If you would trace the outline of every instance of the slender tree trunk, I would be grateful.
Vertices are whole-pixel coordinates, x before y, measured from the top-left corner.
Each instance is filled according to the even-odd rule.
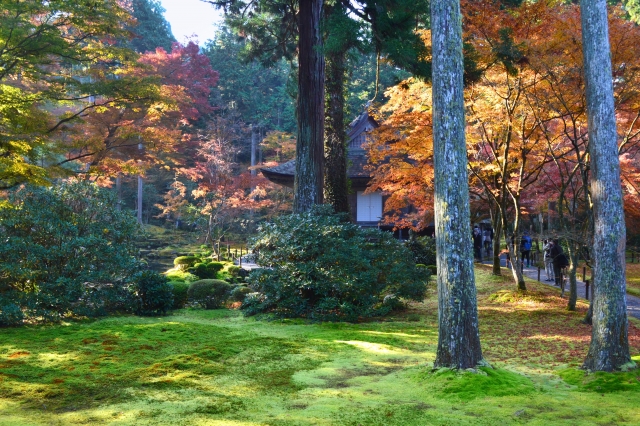
[[[327,52],[326,59],[326,106],[325,129],[325,202],[333,206],[335,212],[349,213],[349,203],[348,199],[349,185],[347,174],[347,155],[345,121],[345,103],[344,88],[346,76],[346,48],[338,51]],[[334,6],[326,6],[326,14],[337,13],[344,13],[341,8]]]
[[[117,211],[121,211],[122,205],[122,174],[120,173],[119,172],[116,178],[116,195],[117,199],[116,204],[116,209]]]
[[[570,311],[576,311],[577,295],[577,278],[576,278],[578,258],[578,249],[579,245],[574,241],[569,241],[568,248],[568,256],[570,260],[570,266],[568,267],[569,289],[569,297],[567,305],[567,309]]]
[[[438,281],[439,329],[438,347],[434,367],[445,367],[459,369],[473,368],[484,363],[482,356],[479,334],[472,246],[470,235],[470,219],[463,88],[462,26],[459,0],[432,0],[431,5],[433,68],[433,129],[435,172],[435,214]]]
[[[142,225],[143,223],[142,218],[143,196],[143,180],[141,175],[140,174],[137,178],[137,219],[138,223]]]
[[[612,72],[608,36],[607,7],[606,0],[580,0],[586,90],[589,142],[591,162],[591,192],[593,200],[595,233],[593,250],[594,262],[594,284],[592,340],[583,368],[594,371],[613,371],[631,363],[628,339],[628,326],[626,298],[625,253],[626,232],[623,209],[612,80]]]
[[[494,233],[494,237],[492,242],[493,246],[493,269],[492,273],[497,276],[501,276],[500,251],[501,253],[500,242],[500,236],[502,231],[501,218],[500,212],[498,208],[497,212],[493,214],[492,221],[492,225]]]
[[[296,170],[294,188],[294,212],[298,213],[308,211],[312,206],[323,202],[324,122],[324,79],[325,67],[322,49],[321,19],[322,11],[322,0],[299,0],[299,30],[298,53],[299,62],[298,79],[298,98],[297,102],[298,122],[298,133],[296,157]]]
[[[255,125],[251,125],[251,166],[253,167],[257,165],[257,155],[258,135],[257,130]],[[251,176],[257,176],[257,170],[252,168],[251,171]]]

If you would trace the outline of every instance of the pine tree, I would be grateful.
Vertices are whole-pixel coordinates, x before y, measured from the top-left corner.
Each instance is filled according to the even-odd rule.
[[[129,30],[136,36],[129,42],[129,47],[141,54],[150,51],[155,51],[157,47],[162,47],[167,51],[171,51],[171,46],[176,40],[172,33],[170,25],[164,17],[165,10],[158,0],[132,0],[133,16],[138,23]]]

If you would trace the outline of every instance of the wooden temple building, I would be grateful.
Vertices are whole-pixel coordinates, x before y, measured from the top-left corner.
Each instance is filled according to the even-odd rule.
[[[367,134],[379,125],[366,111],[350,124],[350,129],[348,133],[348,169],[347,174],[351,184],[352,192],[349,197],[349,201],[353,222],[363,226],[372,226],[392,229],[389,225],[381,226],[381,220],[383,212],[384,195],[379,191],[366,194],[364,193],[368,186],[371,179],[369,171],[366,170],[367,158],[364,146],[367,141]],[[272,182],[292,188],[294,187],[295,159],[274,167],[261,168],[262,174]]]

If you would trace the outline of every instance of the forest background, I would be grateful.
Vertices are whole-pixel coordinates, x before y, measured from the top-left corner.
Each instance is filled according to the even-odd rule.
[[[84,35],[94,41],[80,49],[61,45],[43,53],[5,48],[2,54],[3,137],[0,187],[9,191],[24,183],[45,184],[68,177],[93,180],[117,193],[118,207],[138,211],[141,222],[197,230],[208,245],[231,240],[245,241],[260,221],[291,210],[292,193],[263,179],[255,168],[287,161],[295,156],[296,136],[295,100],[297,95],[295,37],[286,11],[296,9],[285,2],[266,2],[242,19],[241,8],[227,8],[226,21],[214,39],[201,46],[176,44],[159,1],[114,2],[122,9],[101,10],[102,27],[87,22]],[[493,229],[538,227],[540,215],[559,224],[557,229],[572,242],[575,255],[588,243],[588,150],[577,9],[565,2],[502,2],[463,3],[465,30],[467,100],[473,222],[491,218]],[[375,188],[390,194],[386,207],[389,221],[416,229],[431,223],[433,169],[431,164],[429,83],[424,77],[429,58],[428,22],[414,12],[411,30],[420,36],[422,47],[400,42],[392,32],[365,18],[375,15],[366,1],[347,11],[352,22],[334,21],[333,33],[353,31],[355,39],[341,45],[345,49],[344,111],[345,123],[358,116],[366,106],[382,125],[370,148]],[[611,32],[627,219],[632,231],[638,221],[637,112],[637,1],[611,2]],[[27,16],[47,16],[46,6],[26,1],[13,17],[6,14],[5,32],[28,21]],[[28,42],[55,41],[46,30],[47,21],[28,23],[41,31],[41,40],[25,37]],[[327,54],[338,45],[327,28]],[[415,213],[400,220],[399,212],[412,205]],[[143,181],[142,208],[138,208],[139,181]],[[77,23],[55,22],[59,29]]]

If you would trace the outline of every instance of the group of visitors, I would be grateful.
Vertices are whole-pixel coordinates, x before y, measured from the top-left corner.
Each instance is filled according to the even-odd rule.
[[[555,286],[561,286],[563,279],[562,269],[569,265],[568,258],[564,253],[558,239],[545,239],[543,247],[546,281],[555,281]],[[482,250],[484,250],[489,257],[492,247],[493,237],[493,231],[489,228],[482,230],[478,225],[474,225],[472,233],[475,260],[481,262],[482,260]],[[522,266],[531,267],[531,252],[534,241],[526,230],[520,240],[519,251],[521,255]],[[515,235],[512,235],[510,242],[515,251]],[[507,249],[507,260],[509,260],[509,253]]]

